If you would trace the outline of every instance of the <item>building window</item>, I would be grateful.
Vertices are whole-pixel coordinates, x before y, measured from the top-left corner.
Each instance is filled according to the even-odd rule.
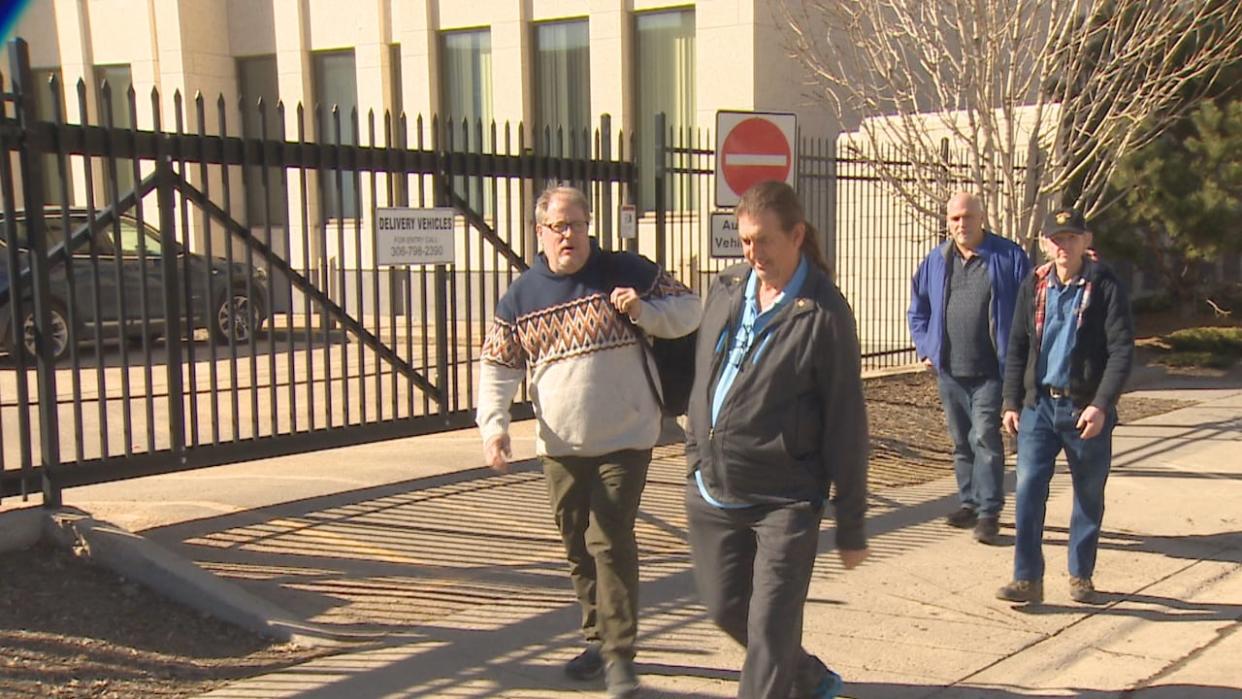
[[[649,211],[655,206],[654,171],[660,155],[655,152],[655,115],[662,112],[666,115],[666,127],[676,130],[695,126],[695,18],[693,9],[636,14],[634,52],[637,62],[635,76],[637,156],[640,172],[644,173],[640,182],[640,207]],[[672,200],[670,207],[678,205]]]
[[[56,122],[56,111],[53,107],[59,102],[59,111],[62,121],[66,118],[63,80],[60,68],[32,69],[33,84],[30,88],[34,94],[36,117],[39,121]],[[50,205],[58,205],[62,203],[71,203],[72,192],[68,169],[65,175],[66,179],[62,180],[58,170],[58,155],[49,154],[43,157],[43,169],[42,176],[44,201]],[[53,92],[50,82],[55,76],[59,87]]]
[[[485,151],[489,148],[490,125],[493,118],[492,103],[492,75],[490,30],[477,30],[444,32],[441,36],[441,116],[447,123],[445,146],[451,141],[453,149],[461,150],[467,143],[470,151]],[[489,216],[493,210],[489,182],[483,178],[455,176],[453,180],[453,190],[468,206],[484,216]]]
[[[131,65],[101,65],[94,68],[100,117],[98,122],[101,126],[107,124],[110,117],[113,128],[128,129],[134,126],[130,109],[128,92],[133,87]],[[119,199],[134,189],[133,164],[132,159],[115,158],[116,184]],[[105,102],[102,89],[105,82],[109,86],[110,102]],[[111,194],[105,184],[105,197],[110,198]],[[105,168],[105,177],[110,177],[109,169]]]
[[[441,55],[441,117],[460,124],[464,118],[473,124],[480,120],[486,124],[492,120],[492,78],[490,30],[471,30],[446,32],[442,34]]]
[[[358,102],[354,51],[352,49],[315,52],[311,55],[316,103],[321,107],[321,120],[319,124],[319,142],[329,144],[356,145],[352,117]],[[319,181],[325,219],[356,218],[360,215],[358,194],[353,172],[340,170],[339,195],[336,170],[321,173]],[[337,141],[336,124],[332,114],[332,107],[338,108],[340,119],[340,135]]]
[[[262,138],[266,129],[266,140],[280,140],[280,119],[276,108],[279,101],[277,64],[275,55],[238,58],[236,64],[244,132],[247,138],[254,139]],[[285,224],[284,189],[281,184],[279,167],[268,167],[265,198],[263,167],[251,164],[246,170],[246,212],[248,225],[255,228],[267,225],[281,226]],[[257,105],[262,100],[265,113],[260,113]]]
[[[554,140],[558,128],[564,128],[565,152],[572,152],[576,144],[579,156],[589,154],[590,137],[583,142],[591,127],[590,98],[590,69],[588,21],[580,20],[538,24],[535,28],[535,126],[541,130],[548,128]]]

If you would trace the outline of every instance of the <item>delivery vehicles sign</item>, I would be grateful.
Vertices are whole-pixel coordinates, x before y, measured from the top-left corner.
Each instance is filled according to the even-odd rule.
[[[451,208],[434,208],[426,209],[393,207],[377,209],[375,217],[377,248],[376,252],[377,264],[383,266],[428,265],[454,264],[456,251],[454,237],[457,212]]]

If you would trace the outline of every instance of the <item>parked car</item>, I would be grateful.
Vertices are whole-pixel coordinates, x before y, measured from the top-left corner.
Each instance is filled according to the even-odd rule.
[[[68,354],[71,335],[79,342],[94,342],[96,324],[103,339],[110,341],[140,341],[145,331],[152,339],[164,335],[165,319],[160,232],[125,215],[119,219],[119,241],[115,239],[113,225],[104,225],[91,236],[75,237],[72,248],[74,313],[69,313],[69,266],[56,254],[64,247],[65,237],[60,210],[50,210],[44,215],[48,230],[48,254],[54,260],[48,275],[51,294],[51,340],[56,360]],[[218,343],[250,343],[266,321],[267,278],[263,269],[189,252],[178,244],[176,251],[180,281],[178,292],[182,319],[188,319],[187,334],[198,328],[207,328]],[[9,258],[4,217],[0,215],[0,347],[12,355],[19,348],[11,317]],[[33,288],[28,280],[22,286],[21,344],[29,358],[34,356]],[[23,212],[18,212],[18,270],[29,269],[26,219]],[[80,229],[89,222],[86,210],[74,209],[70,214],[71,233]],[[183,277],[188,267],[190,278],[190,302],[187,314]],[[144,329],[142,295],[145,287],[147,324]],[[70,319],[77,325],[70,334]]]

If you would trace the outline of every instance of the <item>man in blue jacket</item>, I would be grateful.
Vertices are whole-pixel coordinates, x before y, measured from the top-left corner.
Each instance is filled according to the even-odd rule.
[[[913,278],[908,321],[919,359],[928,370],[936,373],[950,437],[954,444],[955,473],[959,490],[960,507],[945,518],[948,525],[959,528],[974,528],[973,537],[982,543],[995,544],[999,535],[998,516],[1004,502],[1003,482],[1004,456],[1001,428],[1002,379],[1007,346],[1018,288],[1031,271],[1031,263],[1023,248],[984,229],[982,203],[976,195],[959,191],[949,199],[946,209],[948,239],[927,254]]]

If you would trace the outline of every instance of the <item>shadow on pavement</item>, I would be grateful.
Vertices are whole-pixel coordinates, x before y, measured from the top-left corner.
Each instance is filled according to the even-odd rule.
[[[1159,622],[1233,622],[1242,621],[1242,604],[1213,604],[1193,603],[1169,597],[1137,593],[1111,593],[1105,590],[1100,590],[1105,603],[1093,609],[1092,615],[1128,617]],[[1014,610],[1031,615],[1045,615],[1081,613],[1084,608],[1080,605],[1045,604],[1018,606]],[[1125,609],[1113,605],[1123,602],[1131,603]],[[1151,608],[1135,607],[1130,605],[1146,605]]]
[[[1115,471],[1124,469],[1127,474],[1129,465],[1168,456],[1187,446],[1207,442],[1233,443],[1242,440],[1242,418],[1233,417],[1226,419],[1199,423],[1195,425],[1167,424],[1146,421],[1125,427],[1120,434],[1115,433],[1112,467]],[[1118,447],[1117,439],[1127,440],[1140,440],[1140,445]],[[1180,472],[1171,470],[1164,473],[1171,476],[1180,476]],[[1237,478],[1238,474],[1225,474],[1231,478]],[[1174,434],[1169,430],[1180,430]]]
[[[477,469],[271,506],[147,531],[144,535],[312,623],[387,635],[391,643],[379,651],[390,655],[375,667],[347,667],[328,683],[309,687],[298,697],[379,696],[508,696],[511,692],[561,686],[560,665],[577,650],[578,611],[565,570],[560,541],[547,511],[545,486],[536,464],[528,460],[503,476]],[[656,450],[637,528],[643,571],[644,624],[640,670],[646,674],[732,681],[735,671],[675,664],[721,642],[719,634],[709,626],[695,594],[685,538],[683,454],[675,446]],[[885,492],[873,497],[868,526],[873,542],[873,561],[883,561],[962,534],[939,521],[956,505],[956,492],[942,480]],[[1175,556],[1240,558],[1235,534],[1194,537],[1144,537],[1107,533],[1103,544]],[[1134,615],[1161,621],[1214,621],[1242,617],[1242,605],[1203,605],[1152,596],[1130,595],[1120,598],[1149,605],[1153,609],[1121,610],[1106,605],[1092,613]],[[848,686],[846,697],[1001,697],[1034,696],[997,689],[982,690],[866,683]],[[1180,693],[1150,694],[1164,689],[1144,690],[1139,696],[1223,696],[1224,688],[1180,686]],[[815,579],[833,578],[842,570],[835,554],[819,558]],[[1237,431],[1240,426],[1223,420],[1222,424],[1184,428],[1188,437],[1215,429]],[[819,553],[834,550],[830,513]],[[495,672],[506,674],[504,691],[494,688]],[[1053,482],[1053,489],[1070,487],[1064,474]],[[702,696],[661,691],[650,696]],[[1080,613],[1084,610],[1048,607],[1048,611]],[[830,599],[813,599],[811,604],[838,605]],[[1115,697],[1115,692],[1079,696]]]
[[[1227,369],[1171,369],[1163,365],[1154,363],[1155,354],[1140,351],[1135,363],[1133,371],[1125,389],[1126,391],[1143,390],[1157,386],[1163,390],[1221,390],[1242,389],[1242,361]]]
[[[575,607],[558,536],[546,510],[545,486],[534,462],[527,462],[500,476],[478,469],[299,501],[146,531],[144,535],[309,621],[351,630],[386,634],[401,640],[414,626],[486,607],[493,620]],[[680,485],[670,485],[674,459],[664,459],[664,466],[654,466],[637,532],[647,569],[686,568],[684,522],[680,521]]]
[[[1053,692],[1015,688],[983,688],[954,686],[940,689],[931,689],[925,686],[879,683],[848,683],[841,697],[852,699],[1048,699],[1072,696],[1081,699],[1236,699],[1242,696],[1242,690],[1228,687],[1191,684],[1169,684],[1122,692],[1117,691],[1070,688]]]
[[[1242,531],[1197,535],[1140,535],[1104,529],[1100,539],[1099,548],[1123,551],[1153,553],[1172,558],[1215,561],[1227,563],[1242,563]],[[1056,533],[1068,540],[1068,528],[1059,526],[1045,526],[1045,533]],[[1045,545],[1058,543],[1045,540]]]

